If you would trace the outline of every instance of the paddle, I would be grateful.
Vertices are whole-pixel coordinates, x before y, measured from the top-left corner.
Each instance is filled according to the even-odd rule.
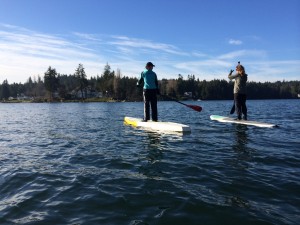
[[[202,111],[202,107],[201,106],[193,105],[189,105],[181,102],[177,100],[165,95],[160,95],[167,98],[178,103],[186,106],[196,111],[201,112]]]
[[[233,114],[235,111],[235,102],[234,102],[230,112],[230,114]]]

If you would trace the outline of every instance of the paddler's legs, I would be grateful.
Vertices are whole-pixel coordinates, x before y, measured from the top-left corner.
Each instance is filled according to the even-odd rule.
[[[241,97],[241,104],[243,116],[244,121],[245,120],[247,120],[247,113],[246,98],[246,94],[242,94]]]
[[[241,118],[242,114],[242,109],[241,98],[240,94],[236,94],[235,92],[234,96],[235,104],[237,115],[238,116],[237,119],[240,120],[241,120],[242,116]]]
[[[156,90],[152,91],[154,90],[151,90],[151,103],[152,119],[153,121],[157,121],[158,120],[157,105],[157,99]]]
[[[150,120],[150,101],[149,94],[148,90],[144,90],[143,92],[144,106],[144,119],[145,121]]]

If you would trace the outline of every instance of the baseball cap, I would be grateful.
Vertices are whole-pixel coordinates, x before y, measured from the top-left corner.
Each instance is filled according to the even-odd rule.
[[[147,62],[146,66],[151,66],[155,67],[155,65],[151,62]]]

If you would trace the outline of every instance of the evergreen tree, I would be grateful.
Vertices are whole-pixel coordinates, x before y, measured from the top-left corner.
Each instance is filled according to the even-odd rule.
[[[121,73],[119,69],[117,69],[117,72],[113,79],[113,86],[114,96],[115,98],[120,100],[121,98],[122,100],[121,92],[121,88],[120,84],[121,78]]]
[[[44,78],[44,84],[46,89],[49,93],[50,101],[52,101],[53,97],[53,93],[57,90],[59,83],[59,79],[58,79],[56,70],[54,68],[52,69],[50,65],[48,69],[45,73]]]
[[[86,89],[88,85],[88,82],[86,74],[82,64],[79,64],[78,68],[76,69],[75,74],[74,74],[77,79],[79,83],[79,89],[81,92],[82,99],[84,99],[84,91],[85,93],[85,97],[87,96],[86,93],[87,90]]]
[[[2,84],[2,88],[1,95],[2,99],[6,100],[10,97],[10,93],[9,86],[7,79],[5,80],[4,80]]]
[[[107,97],[113,95],[114,89],[113,87],[114,83],[114,78],[115,74],[114,71],[111,71],[111,68],[108,63],[107,63],[104,68],[104,71],[100,78],[98,78],[97,82],[97,86],[98,90],[102,91]]]
[[[176,94],[179,96],[183,96],[184,92],[186,91],[185,82],[182,75],[180,74],[179,73],[177,83]]]
[[[103,76],[104,80],[108,80],[112,78],[111,69],[110,65],[107,63],[104,68]]]

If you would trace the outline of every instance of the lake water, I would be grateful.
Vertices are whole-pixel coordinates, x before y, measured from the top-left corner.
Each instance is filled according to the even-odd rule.
[[[0,104],[0,224],[40,224],[47,225],[72,224],[76,225],[105,224],[126,224],[130,225],[159,224],[175,225],[212,224],[248,225],[259,224],[300,224],[300,100],[251,100],[247,102],[249,114],[247,119],[279,124],[279,128],[262,128],[216,122],[209,119],[210,114],[228,115],[233,101],[212,101],[184,102],[188,104],[201,105],[204,109],[200,113],[175,102],[158,102],[160,120],[184,123],[191,127],[192,132],[186,135],[164,134],[140,130],[123,124],[124,116],[143,117],[143,103],[82,103],[32,104]]]

